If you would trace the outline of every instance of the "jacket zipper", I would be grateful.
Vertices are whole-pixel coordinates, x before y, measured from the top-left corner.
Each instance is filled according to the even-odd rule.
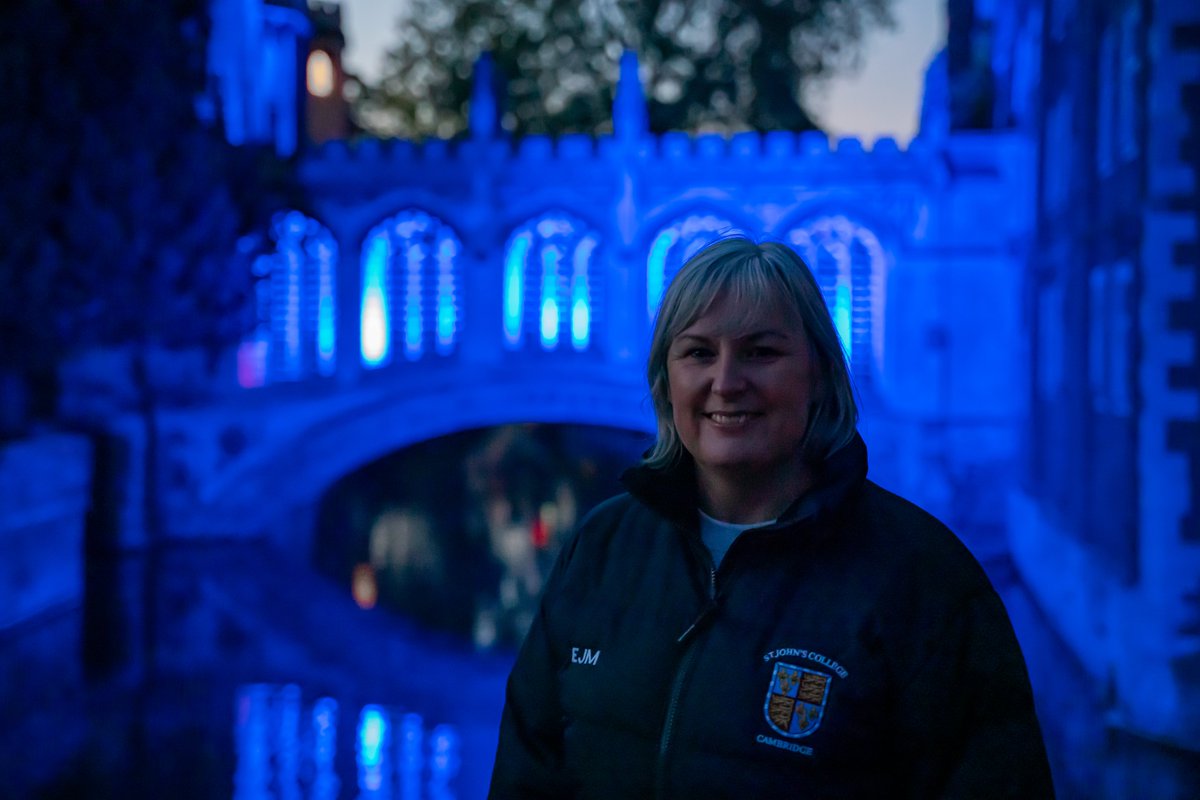
[[[692,665],[696,651],[694,634],[716,609],[716,566],[710,566],[709,572],[708,595],[706,605],[688,628],[678,637],[677,642],[686,648],[673,677],[668,707],[661,737],[656,773],[655,794],[656,798],[664,798],[666,787],[666,760],[672,735],[675,718],[682,692],[684,681]]]

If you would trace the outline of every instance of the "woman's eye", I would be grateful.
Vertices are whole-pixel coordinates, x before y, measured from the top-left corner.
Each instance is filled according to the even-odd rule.
[[[756,347],[750,349],[749,356],[756,359],[771,358],[779,355],[779,351],[774,348],[768,347]]]

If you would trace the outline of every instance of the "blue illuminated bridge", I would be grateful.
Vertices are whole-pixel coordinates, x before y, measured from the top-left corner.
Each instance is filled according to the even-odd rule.
[[[1020,139],[996,132],[919,138],[905,151],[885,138],[868,151],[855,139],[830,143],[823,134],[648,135],[635,113],[618,109],[614,136],[507,139],[473,120],[473,134],[461,141],[331,143],[302,161],[301,176],[316,201],[314,214],[281,213],[273,231],[278,251],[259,260],[258,328],[238,351],[238,388],[203,408],[163,412],[163,480],[167,530],[180,537],[260,533],[302,538],[321,493],[337,478],[398,448],[455,431],[512,422],[562,422],[653,431],[643,368],[652,319],[666,284],[687,257],[717,236],[735,230],[788,243],[816,272],[843,340],[869,417],[864,424],[878,479],[950,517],[955,486],[981,474],[1004,473],[1013,456],[1023,370],[1018,362],[1020,266],[1031,228],[1029,153]]]

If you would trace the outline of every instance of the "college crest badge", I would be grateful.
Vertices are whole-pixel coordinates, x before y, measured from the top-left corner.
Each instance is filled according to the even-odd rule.
[[[783,736],[797,738],[812,734],[820,725],[829,689],[831,679],[828,675],[786,663],[776,662],[764,706],[764,714],[771,728]]]

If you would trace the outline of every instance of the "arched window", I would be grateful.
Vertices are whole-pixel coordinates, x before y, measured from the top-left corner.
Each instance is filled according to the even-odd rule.
[[[816,219],[789,231],[786,240],[807,263],[817,279],[847,354],[856,379],[862,385],[870,382],[873,368],[881,371],[884,351],[884,322],[887,258],[874,232],[842,216],[830,216]]]
[[[503,333],[506,346],[514,350],[532,344],[545,351],[568,349],[583,353],[590,348],[595,322],[601,309],[601,282],[591,264],[600,237],[579,220],[563,213],[548,213],[514,230],[505,249],[503,284]]]
[[[448,225],[420,210],[410,209],[399,213],[376,227],[366,236],[362,259],[361,338],[360,347],[363,363],[368,367],[377,367],[389,362],[398,349],[409,360],[417,360],[431,351],[441,355],[451,354],[457,345],[460,314],[456,264],[462,246],[457,236]]]
[[[316,374],[329,375],[334,371],[336,354],[336,283],[337,245],[329,231],[316,221],[294,210],[275,215],[270,232],[276,250],[254,260],[256,321],[255,331],[239,350],[238,381],[244,387],[259,386],[269,382],[297,380]]]
[[[646,308],[650,319],[654,319],[666,288],[677,272],[688,259],[706,245],[724,236],[738,231],[728,219],[713,213],[695,213],[676,220],[661,229],[652,241],[647,258]]]

